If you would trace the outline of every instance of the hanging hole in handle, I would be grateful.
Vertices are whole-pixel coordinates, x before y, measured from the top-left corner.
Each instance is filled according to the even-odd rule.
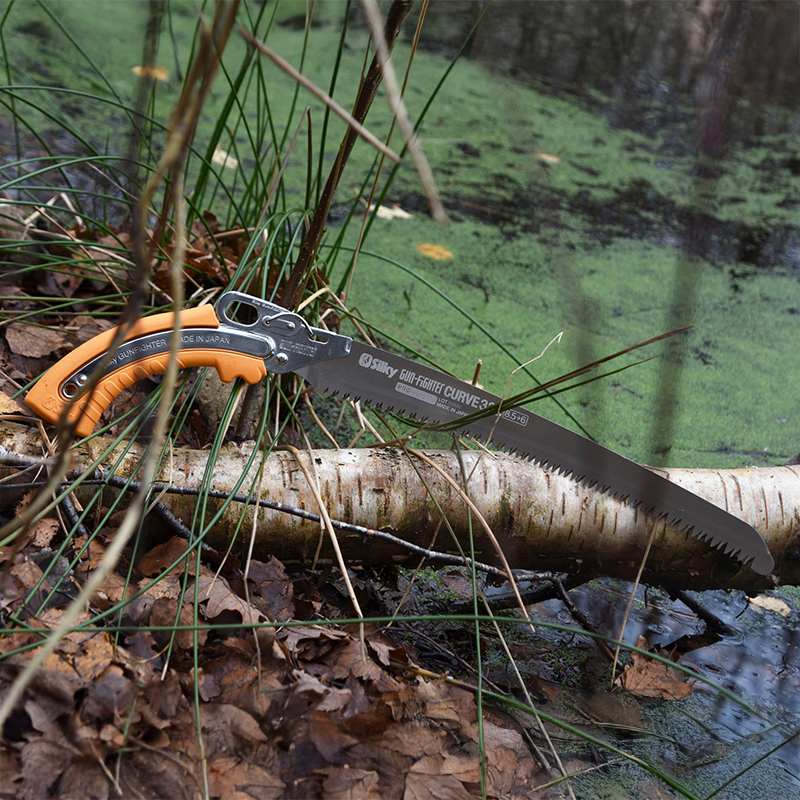
[[[69,381],[62,386],[61,392],[64,397],[69,400],[73,399],[78,393],[79,389],[78,385],[73,381]]]
[[[258,322],[260,314],[256,306],[249,303],[236,300],[224,308],[224,316],[231,322],[244,327],[251,327]]]

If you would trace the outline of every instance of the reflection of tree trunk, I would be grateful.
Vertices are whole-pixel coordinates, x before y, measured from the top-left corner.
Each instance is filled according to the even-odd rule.
[[[613,499],[532,464],[503,454],[481,454],[471,451],[463,454],[470,497],[501,543],[512,568],[566,571],[586,579],[603,575],[628,579],[635,576],[653,520]],[[375,530],[384,528],[417,545],[444,551],[455,550],[426,484],[443,509],[460,542],[467,551],[470,522],[464,502],[440,474],[424,462],[392,449],[320,450],[302,457],[308,470],[318,478],[325,505],[333,519]],[[800,466],[733,470],[667,470],[665,476],[746,520],[763,535],[775,559],[779,582],[800,584]],[[756,590],[771,583],[707,544],[659,522],[643,582],[677,588],[735,587]],[[290,560],[312,561],[320,535],[320,524],[266,509],[258,514],[256,552]],[[264,499],[312,512],[319,510],[304,473],[290,452],[275,452],[268,459],[262,486]],[[207,465],[208,452],[177,449],[165,462],[158,480],[180,487],[200,488]],[[404,551],[363,534],[341,531],[338,538],[348,559],[370,563],[391,560]],[[228,445],[214,464],[213,489],[232,494],[252,453],[252,447]],[[39,439],[28,429],[6,423],[0,430],[0,444],[13,454],[39,454]],[[214,526],[208,540],[223,551],[244,507],[233,502]],[[177,516],[190,525],[198,501],[196,496],[167,495],[163,499]],[[451,450],[427,453],[441,469],[461,483],[458,460]],[[493,547],[476,520],[472,523],[479,560],[497,563]],[[122,459],[116,473],[126,477],[140,464],[143,449],[135,444]],[[258,492],[259,454],[238,493]],[[91,463],[86,446],[75,451],[76,467]],[[211,500],[205,517],[210,520],[223,501]],[[84,502],[97,487],[85,487],[81,491]],[[252,510],[242,529],[252,530]],[[101,442],[94,441],[91,450],[101,452]]]
[[[142,187],[139,180],[138,170],[142,157],[142,149],[144,145],[149,101],[156,80],[147,70],[154,68],[156,64],[165,5],[164,0],[149,0],[149,15],[145,35],[141,66],[145,70],[139,80],[138,92],[132,116],[132,126],[129,136],[128,159],[126,167],[128,183],[128,197],[139,197]]]
[[[699,66],[707,61],[709,43],[734,5],[744,13],[742,57],[743,74],[748,76],[742,95],[756,105],[754,124],[758,122],[764,103],[784,105],[794,114],[800,79],[796,66],[800,9],[797,3],[744,0],[639,0],[630,3],[625,0],[562,0],[558,2],[519,2],[515,0],[495,0],[469,47],[469,55],[492,65],[494,71],[508,70],[546,79],[614,93],[618,98],[632,91],[635,99],[645,97],[662,81],[669,85],[671,95],[694,91]],[[437,50],[448,48],[457,49],[482,8],[485,0],[452,0],[429,11],[422,42]]]
[[[748,14],[742,3],[731,3],[727,7],[695,89],[697,116],[697,153],[691,210],[683,248],[678,257],[666,330],[673,330],[693,325],[698,292],[704,264],[703,255],[710,250],[710,239],[719,210],[716,193],[721,161],[727,145],[741,62],[742,47]],[[680,337],[666,343],[663,366],[659,373],[659,383],[656,391],[651,450],[653,463],[659,466],[669,464],[669,452],[672,446],[679,399],[682,368],[691,345],[691,338]]]

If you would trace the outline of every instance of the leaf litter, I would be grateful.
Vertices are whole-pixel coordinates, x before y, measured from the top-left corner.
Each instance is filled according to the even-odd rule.
[[[474,697],[441,679],[427,680],[414,676],[415,661],[375,625],[367,625],[367,660],[362,655],[356,628],[321,624],[295,625],[294,582],[278,559],[249,564],[250,602],[246,599],[238,570],[223,576],[191,561],[184,572],[174,571],[153,585],[146,573],[164,572],[187,548],[171,539],[142,555],[132,575],[141,594],[124,608],[121,633],[79,629],[68,635],[44,664],[3,733],[4,796],[29,800],[49,796],[111,797],[115,796],[199,797],[206,778],[211,798],[369,797],[425,800],[479,797],[481,776]],[[529,798],[540,768],[514,724],[485,712],[484,743],[490,765],[486,783],[489,796]],[[28,557],[40,529],[14,557],[25,579],[18,598],[7,607],[25,626],[0,638],[0,652],[5,656],[0,688],[4,692],[30,655],[27,648],[59,620],[63,610],[51,606],[37,616],[27,611],[22,596],[43,574]],[[259,629],[257,637],[237,625],[268,621],[288,622],[280,628]],[[201,732],[208,773],[204,778],[197,724]],[[89,571],[75,567],[71,571],[85,581]],[[195,627],[195,583],[198,597],[199,627]],[[83,559],[94,566],[96,557],[85,551]],[[92,616],[85,611],[79,622],[89,624]]]

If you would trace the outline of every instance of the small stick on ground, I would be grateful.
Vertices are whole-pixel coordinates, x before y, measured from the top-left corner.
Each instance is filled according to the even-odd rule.
[[[573,617],[581,626],[591,633],[598,633],[591,622],[574,604],[568,594],[560,578],[554,577],[552,581],[558,592],[558,595]],[[615,662],[616,658],[614,653],[610,649],[606,643],[595,637],[593,637],[598,647],[605,657],[611,662]]]

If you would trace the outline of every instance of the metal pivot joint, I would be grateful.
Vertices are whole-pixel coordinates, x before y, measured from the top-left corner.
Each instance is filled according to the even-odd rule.
[[[271,302],[236,291],[228,291],[221,296],[216,304],[215,309],[221,323],[220,328],[230,329],[265,342],[265,363],[268,371],[281,374],[291,372],[314,363],[345,357],[351,352],[352,338],[310,326],[302,316]],[[232,306],[239,306],[234,314],[228,313]]]

